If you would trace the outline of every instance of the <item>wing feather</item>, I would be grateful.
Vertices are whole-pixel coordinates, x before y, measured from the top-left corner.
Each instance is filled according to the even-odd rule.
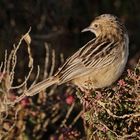
[[[61,83],[66,82],[71,80],[79,76],[87,74],[88,71],[92,69],[99,69],[110,64],[111,63],[115,60],[115,56],[114,53],[116,53],[113,48],[117,46],[115,45],[118,45],[118,43],[114,41],[104,40],[102,40],[97,38],[90,41],[78,51],[68,59],[67,59],[65,63],[60,69],[58,73],[60,80]]]

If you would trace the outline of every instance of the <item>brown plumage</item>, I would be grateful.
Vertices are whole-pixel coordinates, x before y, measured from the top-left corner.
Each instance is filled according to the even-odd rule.
[[[27,91],[27,94],[31,95],[37,93],[54,84],[58,84],[59,85],[68,82],[70,82],[77,86],[82,90],[86,89],[92,89],[101,88],[109,86],[117,80],[122,73],[126,64],[128,56],[128,45],[129,41],[127,32],[124,26],[118,19],[118,18],[112,15],[108,14],[103,14],[103,15],[96,17],[94,21],[91,23],[89,27],[84,29],[83,32],[88,31],[89,31],[93,32],[96,36],[95,38],[90,41],[77,51],[77,52],[67,59],[63,66],[61,67],[55,75],[37,84]]]

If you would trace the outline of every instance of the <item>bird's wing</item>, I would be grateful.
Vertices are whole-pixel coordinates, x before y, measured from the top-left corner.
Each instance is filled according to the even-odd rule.
[[[114,52],[115,53],[113,48],[117,45],[117,43],[113,41],[112,42],[108,40],[104,41],[101,39],[99,39],[97,38],[90,41],[78,51],[68,59],[67,59],[65,63],[60,69],[58,73],[60,79],[60,83],[62,80],[62,83],[65,82],[69,81],[77,77],[82,75],[87,74],[88,71],[92,69],[99,69],[103,67],[108,65],[114,61],[115,57],[116,56],[112,57],[112,53],[114,56]]]
[[[117,53],[117,49],[118,50],[116,46],[119,46],[118,42],[113,41],[115,40],[109,41],[111,40],[105,40],[102,42],[103,41],[98,41],[97,40],[98,44],[97,43],[93,44],[93,46],[96,45],[96,46],[92,51],[92,49],[88,52],[84,51],[87,49],[85,47],[83,51],[83,53],[79,55],[82,59],[82,63],[86,66],[84,67],[95,69],[99,69],[112,63],[116,57]]]

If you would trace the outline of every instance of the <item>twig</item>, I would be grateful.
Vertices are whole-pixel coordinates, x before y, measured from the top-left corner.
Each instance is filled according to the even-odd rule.
[[[37,74],[33,83],[31,84],[30,88],[32,88],[35,84],[37,81],[39,77],[40,71],[40,67],[38,65]]]
[[[55,50],[52,50],[52,58],[51,63],[52,61],[51,69],[49,75],[49,77],[52,76],[53,72],[54,72],[55,64]]]
[[[71,128],[77,121],[81,116],[83,114],[83,110],[79,112],[77,116],[76,116],[72,122],[69,127]]]
[[[4,65],[2,73],[5,73],[7,66],[7,50],[5,50],[5,56]]]
[[[75,105],[75,102],[74,102],[69,109],[64,120],[63,120],[61,125],[59,126],[61,127],[65,126],[66,122],[68,119]]]
[[[46,42],[45,44],[46,53],[45,60],[44,73],[43,79],[44,77],[44,79],[48,77],[48,72],[47,74],[49,60],[49,51],[48,44]]]
[[[3,62],[1,62],[0,67],[0,72],[2,72]]]
[[[105,103],[101,102],[102,101],[97,101],[97,103],[105,109],[109,115],[115,118],[119,118],[122,119],[130,117],[139,117],[140,115],[140,113],[139,113],[133,114],[135,113],[130,114],[126,114],[121,116],[118,116],[114,114],[108,109],[105,107]]]
[[[33,65],[30,69],[29,73],[28,74],[26,78],[25,76],[25,79],[23,83],[17,86],[12,86],[11,89],[18,89],[24,86],[27,82],[30,77],[31,74],[33,70]]]

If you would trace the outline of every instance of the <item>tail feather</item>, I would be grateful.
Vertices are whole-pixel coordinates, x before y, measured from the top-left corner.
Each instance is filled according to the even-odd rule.
[[[32,87],[28,90],[27,91],[25,94],[29,96],[32,96],[38,93],[43,90],[44,90],[54,84],[57,84],[59,80],[58,78],[51,76],[53,77],[51,77],[40,82],[34,85],[32,86],[34,87]]]

